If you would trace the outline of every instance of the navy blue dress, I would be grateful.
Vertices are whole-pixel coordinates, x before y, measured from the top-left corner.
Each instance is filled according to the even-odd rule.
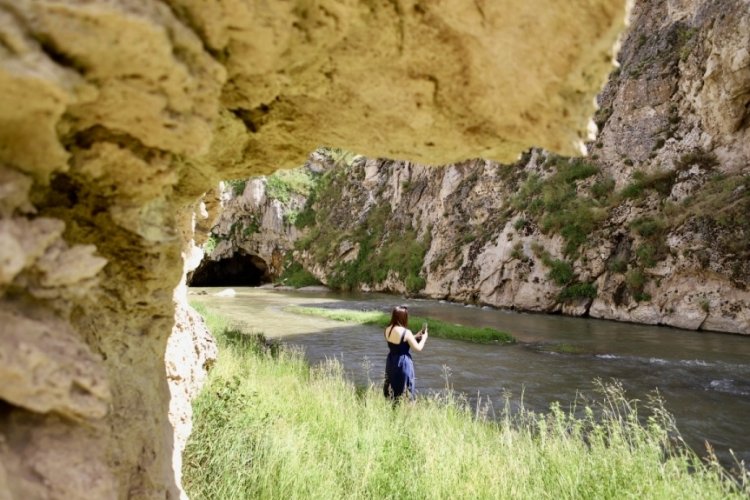
[[[401,336],[399,344],[395,344],[388,341],[389,353],[386,361],[384,391],[385,398],[396,399],[402,396],[406,389],[408,390],[409,398],[414,400],[415,392],[415,377],[413,361],[409,351],[410,347],[408,343],[404,339],[406,331],[405,329]]]

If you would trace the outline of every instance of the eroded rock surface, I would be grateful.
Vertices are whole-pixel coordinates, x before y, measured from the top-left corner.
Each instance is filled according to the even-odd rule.
[[[170,423],[165,351],[175,324],[174,292],[183,274],[183,259],[194,261],[199,253],[190,243],[194,213],[211,214],[211,203],[196,207],[196,199],[220,178],[236,178],[298,164],[319,144],[337,145],[367,153],[434,161],[481,155],[508,160],[533,143],[564,152],[578,151],[593,105],[591,100],[609,70],[614,41],[623,24],[624,0],[577,2],[526,1],[466,2],[258,2],[170,0],[0,0],[0,308],[5,316],[0,343],[19,354],[4,370],[0,387],[16,376],[21,383],[2,392],[0,494],[16,498],[171,498],[180,494],[171,459],[182,440],[171,427],[186,420],[177,414]],[[175,364],[169,369],[174,398],[191,396],[181,382],[201,378],[184,375]],[[60,378],[50,376],[48,362],[61,367]],[[44,365],[37,378],[24,373]],[[179,326],[173,335],[188,337]],[[197,354],[190,363],[209,359]]]
[[[263,279],[253,284],[255,286],[278,279],[283,270],[285,255],[293,249],[294,243],[301,236],[301,232],[288,220],[289,214],[300,213],[308,199],[303,194],[291,193],[289,199],[282,201],[267,195],[266,178],[259,177],[248,180],[240,192],[235,192],[235,188],[225,183],[220,184],[221,209],[213,225],[206,233],[212,239],[208,245],[203,244],[208,253],[196,271],[187,275],[190,285],[201,286],[199,274],[203,267],[218,265],[233,258],[257,261],[260,265]],[[222,282],[223,286],[236,285],[236,283]],[[253,262],[248,262],[248,266],[252,266]]]
[[[700,184],[692,202],[677,207],[650,188],[634,199],[615,191],[596,198],[599,189],[613,190],[614,183],[605,168],[579,159],[565,160],[540,150],[533,150],[514,166],[481,160],[439,167],[376,159],[362,159],[344,167],[331,167],[308,209],[316,220],[298,229],[288,222],[286,233],[277,233],[275,224],[266,229],[262,223],[249,238],[242,235],[247,224],[252,224],[275,199],[252,209],[230,201],[220,219],[237,225],[235,232],[221,232],[221,223],[213,229],[223,256],[272,248],[284,256],[284,265],[298,261],[319,280],[335,287],[402,293],[519,310],[565,314],[736,333],[750,334],[750,274],[746,268],[748,224],[740,222],[750,206],[749,177],[741,174],[707,178],[674,176],[668,183],[673,193],[689,178]],[[299,210],[300,201],[284,206],[280,221]],[[701,213],[701,209],[718,206],[726,213]],[[582,178],[569,182],[565,178],[583,170]],[[736,186],[731,192],[716,190]],[[722,225],[722,217],[732,222]]]
[[[217,347],[202,317],[187,304],[184,280],[175,291],[175,325],[169,338],[166,349],[166,370],[170,393],[169,408],[169,418],[174,430],[174,443],[172,451],[172,464],[177,484],[181,484],[182,468],[182,454],[192,429],[192,401],[202,386],[209,370],[218,356]],[[187,269],[192,269],[188,263]],[[181,498],[187,497],[182,493]]]

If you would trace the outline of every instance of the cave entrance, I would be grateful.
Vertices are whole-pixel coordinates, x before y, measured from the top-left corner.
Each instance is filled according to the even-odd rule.
[[[254,255],[236,254],[230,257],[217,260],[204,259],[187,280],[189,286],[258,286],[271,281],[266,262],[261,258]]]

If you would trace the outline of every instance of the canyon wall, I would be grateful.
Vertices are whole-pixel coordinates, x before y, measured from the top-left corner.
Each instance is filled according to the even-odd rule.
[[[188,283],[193,286],[202,286],[202,276],[197,275],[203,271],[217,275],[217,285],[230,286],[229,282],[223,282],[221,269],[233,259],[242,259],[249,269],[260,263],[264,276],[263,283],[278,282],[282,274],[292,263],[292,251],[297,241],[304,236],[304,229],[298,228],[296,218],[311,201],[309,196],[315,187],[315,178],[319,178],[338,165],[336,158],[322,150],[310,154],[303,168],[281,171],[270,177],[257,177],[220,183],[217,189],[211,191],[203,197],[216,207],[210,223],[195,233],[200,234],[205,257],[194,273],[188,274]],[[252,269],[243,271],[252,273]]]
[[[212,343],[186,305],[181,280],[200,252],[190,243],[199,212],[195,200],[222,178],[241,177],[296,165],[319,144],[337,145],[371,154],[438,162],[480,155],[505,161],[533,143],[572,154],[586,137],[593,97],[610,69],[613,44],[623,24],[624,0],[473,2],[390,2],[183,0],[0,0],[0,400],[0,498],[176,498],[180,493],[176,468],[189,423],[187,401],[210,363]]]
[[[531,149],[512,165],[479,159],[436,168],[408,162],[360,157],[341,164],[326,150],[312,154],[306,170],[315,183],[304,210],[299,199],[287,206],[272,199],[242,210],[232,201],[213,233],[219,240],[214,257],[226,257],[239,249],[268,259],[273,252],[301,265],[321,281],[334,287],[396,292],[521,310],[558,313],[698,329],[750,334],[750,45],[750,6],[745,2],[638,2],[619,57],[621,66],[613,72],[598,99],[601,106],[595,117],[601,131],[589,144],[589,158],[564,158],[541,149]],[[264,221],[250,237],[242,236],[249,220]],[[255,180],[250,183],[258,189],[264,182]]]

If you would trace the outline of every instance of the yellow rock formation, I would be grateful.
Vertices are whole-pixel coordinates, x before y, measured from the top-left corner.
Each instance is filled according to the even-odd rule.
[[[577,152],[593,110],[593,100],[611,66],[613,45],[625,19],[625,0],[380,1],[100,0],[0,0],[0,318],[0,356],[5,367],[0,372],[0,498],[165,498],[180,495],[171,463],[174,437],[168,415],[169,397],[164,354],[175,319],[174,291],[183,272],[183,249],[195,200],[218,180],[297,165],[318,145],[340,146],[366,154],[441,163],[476,156],[509,161],[530,144],[565,153]],[[188,377],[170,374],[173,385]]]

